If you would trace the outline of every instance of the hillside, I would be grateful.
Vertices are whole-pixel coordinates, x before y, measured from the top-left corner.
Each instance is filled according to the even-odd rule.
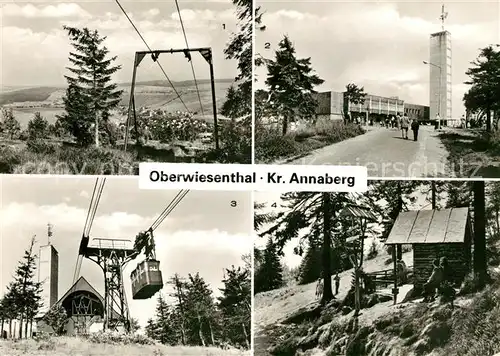
[[[50,106],[56,104],[63,96],[65,92],[65,87],[47,86],[42,87],[20,88],[12,87],[4,88],[0,94],[0,106],[24,103],[29,103],[30,106],[38,105]],[[176,96],[174,91],[167,81],[136,82],[136,105],[140,107],[149,105],[160,106],[172,100]],[[199,108],[198,98],[194,81],[193,80],[174,82],[174,86],[190,110],[192,106],[197,103]],[[198,80],[198,86],[203,105],[211,110],[211,89],[210,80]],[[216,96],[218,101],[225,96],[226,91],[234,81],[233,79],[221,79],[215,81]],[[130,83],[122,83],[118,86],[125,92],[121,103],[128,106],[130,87]],[[171,103],[177,105],[178,101],[183,109],[183,106],[178,99],[176,100]]]
[[[315,297],[316,283],[286,287],[271,291],[258,294],[255,297],[255,309],[254,313],[255,333],[255,355],[262,356],[270,354],[268,348],[272,347],[274,342],[272,335],[274,333],[272,325],[279,325],[288,318],[300,311],[316,305],[317,301]],[[364,270],[368,272],[378,271],[392,268],[384,263],[389,257],[386,253],[381,253],[377,258],[365,262]],[[353,269],[350,269],[339,274],[341,279],[339,291],[338,300],[342,300],[346,295],[350,287]],[[403,259],[407,265],[412,265],[412,253],[404,253]],[[390,294],[390,288],[385,292]]]
[[[391,287],[377,291],[379,301],[372,306],[362,309],[359,318],[359,328],[355,331],[353,321],[353,311],[349,309],[338,309],[340,301],[344,299],[350,286],[352,270],[341,273],[340,293],[334,301],[322,309],[318,308],[315,296],[316,283],[300,286],[287,287],[255,295],[255,355],[262,356],[275,355],[395,356],[496,356],[500,349],[500,277],[498,269],[491,269],[490,273],[493,282],[483,291],[475,293],[470,289],[455,299],[454,306],[438,299],[431,303],[423,302],[422,298],[413,299],[408,297],[412,288],[410,284],[401,286],[396,306],[391,297]],[[364,270],[368,272],[391,268],[384,263],[388,255],[382,252],[377,258],[367,261]],[[412,252],[403,254],[403,259],[407,265],[412,265]]]
[[[100,344],[92,343],[84,339],[69,337],[61,337],[37,342],[32,339],[25,340],[5,341],[0,339],[0,355],[5,356],[63,356],[68,355],[91,356],[138,356],[136,355],[148,356],[230,356],[250,355],[249,351],[245,352],[237,350],[223,350],[218,348],[188,347],[174,347],[162,345],[116,344]]]

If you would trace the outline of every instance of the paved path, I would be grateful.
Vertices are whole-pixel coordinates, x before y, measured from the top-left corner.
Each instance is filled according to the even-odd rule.
[[[447,167],[447,158],[448,154],[438,137],[438,133],[432,126],[421,126],[419,133],[419,140],[415,142],[411,131],[409,131],[409,140],[403,140],[399,130],[378,127],[371,129],[365,134],[314,151],[307,156],[287,163],[297,165],[360,165],[368,167],[368,177],[435,177],[439,176],[454,177],[453,172]]]

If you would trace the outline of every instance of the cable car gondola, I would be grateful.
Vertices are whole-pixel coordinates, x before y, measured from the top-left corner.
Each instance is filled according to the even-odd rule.
[[[148,299],[162,289],[163,285],[162,275],[159,266],[159,261],[152,259],[147,259],[137,265],[136,269],[131,274],[132,290],[133,300],[142,299]]]

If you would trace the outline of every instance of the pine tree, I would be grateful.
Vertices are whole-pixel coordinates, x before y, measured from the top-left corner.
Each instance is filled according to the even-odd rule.
[[[221,133],[221,157],[219,157],[219,161],[244,164],[251,163],[252,149],[252,43],[253,17],[253,0],[231,0],[236,7],[239,28],[237,33],[233,33],[230,41],[224,51],[227,60],[238,60],[238,74],[235,78],[236,85],[231,85],[226,94],[226,98],[221,111],[222,115],[231,118],[231,123],[225,127]],[[241,122],[236,120],[241,118]]]
[[[299,267],[299,284],[308,284],[314,282],[320,278],[322,269],[321,256],[321,247],[315,244],[310,244],[308,247]]]
[[[186,307],[185,305],[186,301],[185,294],[186,282],[180,278],[179,274],[175,274],[169,281],[168,283],[173,287],[174,291],[170,296],[174,298],[176,302],[175,309],[173,316],[176,320],[177,329],[181,345],[185,345],[189,344],[187,336],[187,320]]]
[[[210,344],[215,345],[215,306],[211,291],[206,283],[200,275],[197,273],[193,275],[189,274],[186,288],[185,303],[187,318],[189,322],[189,339],[193,340],[193,341],[197,339],[197,344],[204,347]]]
[[[352,203],[353,197],[345,193],[292,192],[283,194],[281,199],[284,203],[286,211],[278,217],[272,227],[260,234],[260,236],[272,236],[277,246],[281,249],[291,240],[299,238],[299,246],[295,249],[295,253],[302,256],[305,246],[310,245],[315,238],[321,246],[321,259],[324,291],[321,303],[328,303],[333,297],[331,278],[333,270],[339,268],[332,263],[333,257],[344,249],[345,238],[357,234],[356,226],[352,227],[352,220],[341,218],[340,214],[347,204]],[[305,228],[309,229],[312,233],[302,236],[298,234]]]
[[[49,131],[49,124],[47,120],[41,116],[41,112],[35,112],[33,119],[29,121],[27,129],[28,133],[28,139],[32,140],[43,139],[48,137]]]
[[[223,323],[223,332],[232,345],[244,346],[248,350],[250,347],[251,314],[251,284],[250,271],[247,269],[237,268],[233,267],[225,270],[226,277],[223,280],[224,286],[221,290],[222,296],[218,298],[219,303],[219,307],[222,313]]]
[[[2,130],[7,134],[10,139],[14,139],[21,131],[21,126],[17,119],[15,117],[11,108],[2,108]]]
[[[107,37],[101,37],[97,31],[92,31],[87,28],[79,29],[72,27],[64,26],[75,50],[69,54],[69,60],[73,66],[67,69],[75,76],[65,75],[68,87],[64,101],[66,113],[60,117],[65,121],[67,126],[75,137],[78,143],[85,146],[90,144],[89,137],[94,137],[95,145],[99,146],[100,134],[108,138],[111,132],[106,132],[111,110],[118,107],[123,91],[117,89],[117,85],[111,82],[111,75],[117,72],[122,66],[111,66],[117,57],[108,58],[109,51],[103,44]],[[90,130],[94,126],[93,134]]]
[[[170,344],[175,343],[176,335],[174,325],[171,320],[172,311],[171,311],[162,294],[160,293],[157,300],[156,316],[154,324],[154,338],[164,344]]]
[[[233,34],[231,40],[224,51],[227,60],[237,60],[239,72],[235,79],[238,84],[236,88],[233,86],[229,87],[226,97],[226,102],[223,107],[223,114],[231,118],[237,118],[246,115],[251,115],[252,107],[252,51],[253,17],[253,0],[232,0],[233,4],[237,7],[237,14],[239,25],[239,29],[238,33]]]
[[[23,334],[23,323],[27,325],[32,322],[42,304],[41,301],[41,292],[42,288],[41,283],[34,281],[36,266],[36,256],[33,252],[33,248],[35,243],[35,236],[31,240],[29,247],[25,252],[23,258],[19,263],[14,276],[14,281],[8,286],[8,295],[12,296],[19,321],[19,334],[21,338]]]
[[[268,238],[268,241],[262,255],[259,269],[255,273],[255,278],[254,287],[255,293],[258,293],[279,288],[284,284],[282,267],[276,246],[271,238]]]
[[[152,318],[149,318],[145,327],[145,335],[150,338],[154,340],[158,340],[157,332],[157,328],[156,323]]]
[[[303,118],[310,119],[315,117],[317,103],[312,94],[315,93],[314,87],[325,82],[320,77],[313,73],[310,58],[297,59],[295,49],[290,39],[286,35],[283,40],[279,42],[279,48],[275,54],[275,60],[269,60],[267,66],[268,73],[266,83],[272,98],[275,112],[283,116],[282,135],[287,133],[289,124],[297,115]]]
[[[471,85],[470,89],[464,96],[463,100],[466,108],[471,112],[482,113],[486,115],[486,131],[491,132],[491,113],[500,109],[500,52],[491,45],[480,50],[478,58],[472,63],[473,67],[468,69],[466,73],[470,79],[465,84]]]

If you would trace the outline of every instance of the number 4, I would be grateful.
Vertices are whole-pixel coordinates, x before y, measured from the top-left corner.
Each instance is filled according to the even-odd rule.
[[[277,208],[277,203],[275,202],[270,206],[273,208]]]

